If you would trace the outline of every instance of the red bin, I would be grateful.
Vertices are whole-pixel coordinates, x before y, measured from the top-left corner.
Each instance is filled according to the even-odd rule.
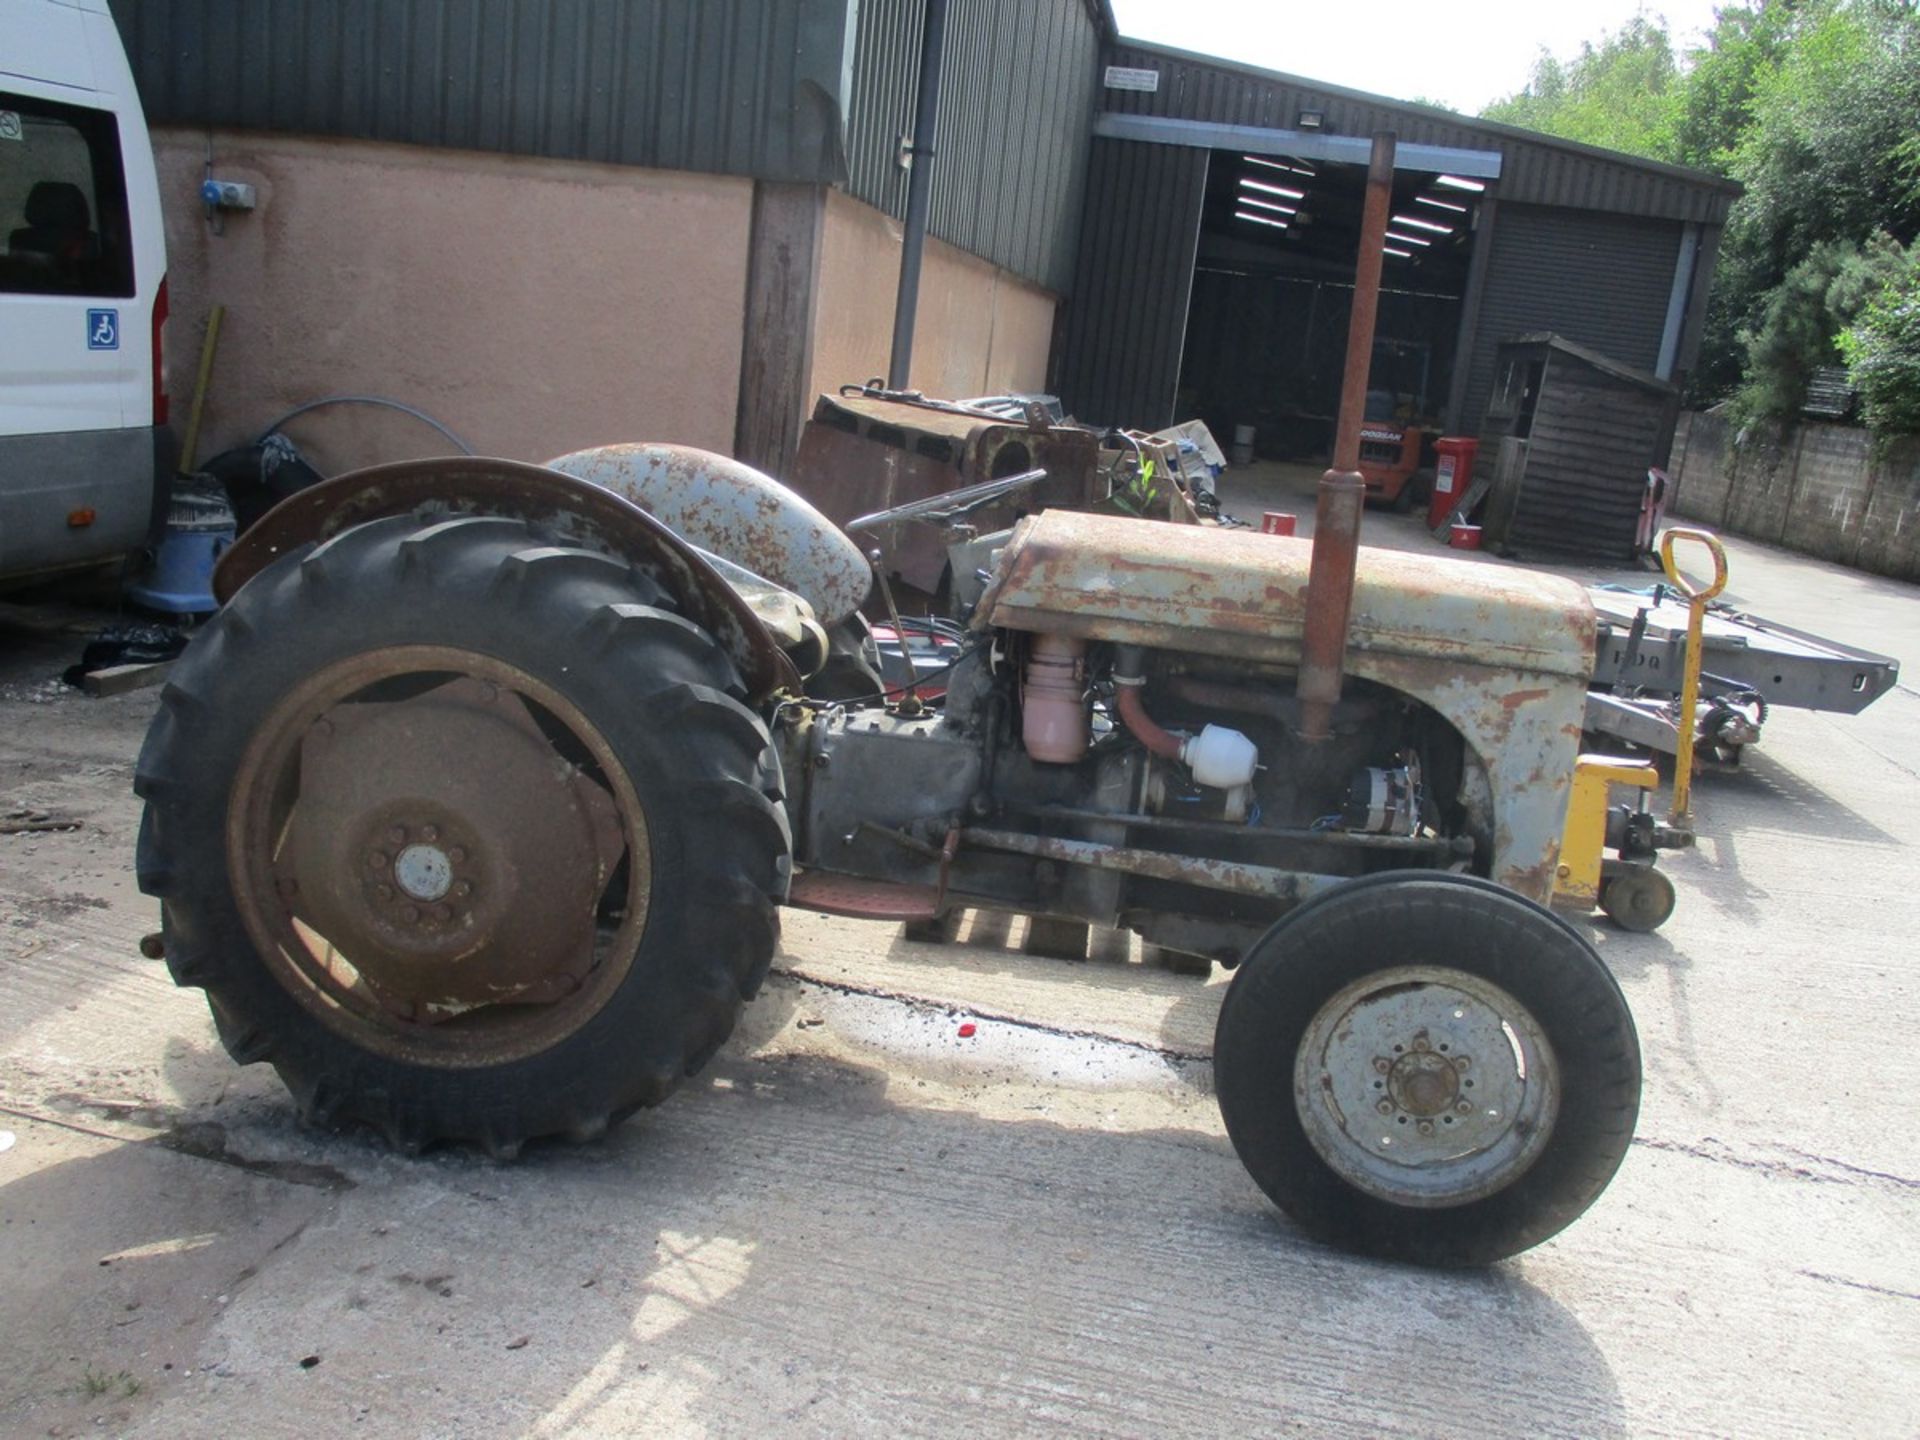
[[[1286,512],[1264,511],[1262,518],[1261,531],[1266,534],[1281,536],[1293,536],[1296,532],[1296,516],[1292,513]]]
[[[1469,488],[1478,447],[1477,438],[1457,437],[1441,437],[1435,442],[1436,472],[1428,513],[1428,527],[1435,530],[1444,522]]]

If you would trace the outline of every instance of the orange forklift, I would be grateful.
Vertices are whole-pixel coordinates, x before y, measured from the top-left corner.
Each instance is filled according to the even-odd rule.
[[[1364,480],[1366,503],[1387,506],[1402,514],[1410,511],[1431,484],[1432,472],[1421,463],[1427,432],[1417,425],[1388,420],[1366,420],[1361,428],[1359,472]]]

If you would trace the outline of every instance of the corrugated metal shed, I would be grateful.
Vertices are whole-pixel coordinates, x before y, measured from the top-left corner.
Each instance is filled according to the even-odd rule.
[[[935,235],[1061,293],[1070,286],[1080,198],[1085,179],[1087,134],[1100,78],[1102,29],[1084,0],[950,0],[930,229]],[[907,172],[897,165],[900,141],[913,125],[924,0],[861,0],[848,134],[850,193],[900,219],[906,212]]]
[[[1302,108],[1324,113],[1324,132],[1361,136],[1383,129],[1395,130],[1403,142],[1502,152],[1504,163],[1498,187],[1502,201],[1598,210],[1720,225],[1740,187],[1717,176],[1630,157],[1512,127],[1279,73],[1124,41],[1112,48],[1107,63],[1158,71],[1158,88],[1153,92],[1102,90],[1104,111],[1292,130]]]
[[[802,181],[839,182],[846,176],[844,119],[855,0],[196,0],[111,0],[150,122],[265,129]]]
[[[1093,422],[1152,428],[1171,423],[1183,349],[1209,155],[1198,149],[1093,139],[1074,293],[1068,311],[1056,388],[1074,414]]]
[[[1484,413],[1495,379],[1499,346],[1524,334],[1548,330],[1636,369],[1652,372],[1657,365],[1665,318],[1664,301],[1671,289],[1682,236],[1681,223],[1503,203],[1498,209],[1483,301],[1461,414],[1462,424],[1474,425]]]

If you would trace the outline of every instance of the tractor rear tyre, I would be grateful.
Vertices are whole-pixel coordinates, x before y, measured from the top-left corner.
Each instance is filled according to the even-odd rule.
[[[1255,1180],[1274,1202],[1314,1237],[1369,1256],[1435,1266],[1482,1265],[1511,1256],[1554,1235],[1585,1211],[1610,1181],[1630,1145],[1640,1094],[1640,1056],[1632,1019],[1617,984],[1589,943],[1557,916],[1489,882],[1452,874],[1401,871],[1348,883],[1282,918],[1248,953],[1223,1003],[1216,1032],[1216,1088],[1229,1137]]]
[[[167,959],[178,984],[204,987],[223,1043],[238,1062],[272,1062],[310,1122],[371,1125],[403,1149],[466,1141],[503,1157],[540,1136],[592,1139],[634,1109],[659,1102],[711,1057],[768,970],[790,863],[777,759],[726,655],[643,575],[616,558],[556,543],[516,519],[401,517],[372,521],[281,558],[245,586],[176,663],[138,762],[140,886],[161,899]]]

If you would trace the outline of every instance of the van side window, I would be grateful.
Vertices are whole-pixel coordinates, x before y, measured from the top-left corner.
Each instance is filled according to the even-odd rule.
[[[135,293],[129,219],[117,126],[110,113],[0,91],[0,278],[0,292],[132,298]]]

